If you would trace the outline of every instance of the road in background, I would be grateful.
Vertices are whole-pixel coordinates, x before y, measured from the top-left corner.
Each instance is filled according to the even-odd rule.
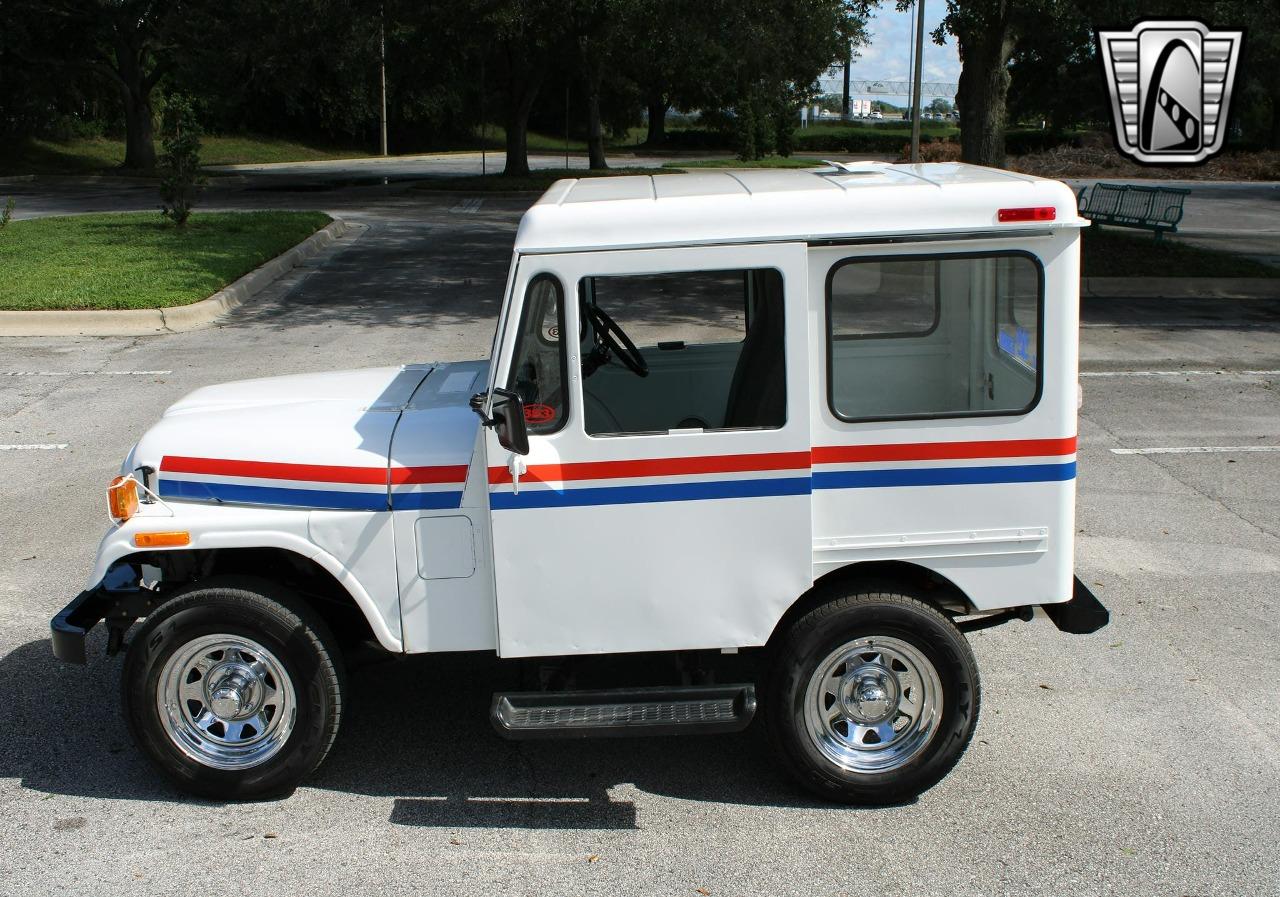
[[[361,227],[211,329],[149,338],[0,339],[0,443],[47,447],[0,451],[0,794],[3,894],[487,894],[1049,894],[1236,895],[1280,890],[1280,699],[1276,581],[1280,568],[1280,452],[1117,454],[1112,449],[1280,445],[1280,314],[1274,304],[1130,302],[1086,301],[1077,570],[1112,610],[1112,625],[1093,636],[1063,636],[1042,618],[972,635],[984,683],[982,718],[968,755],[941,784],[909,806],[861,810],[820,804],[798,791],[774,769],[758,726],[734,736],[537,743],[501,742],[487,726],[488,699],[504,669],[487,656],[420,657],[362,667],[351,675],[349,714],[332,757],[303,787],[285,800],[234,806],[184,799],[160,780],[132,746],[119,712],[118,659],[102,658],[102,633],[92,638],[89,668],[61,666],[50,655],[46,621],[84,585],[105,520],[104,487],[132,443],[167,405],[203,384],[258,376],[482,356],[487,353],[517,221],[529,200],[433,196],[401,187],[351,187],[296,193],[265,191],[238,199],[334,209]]]

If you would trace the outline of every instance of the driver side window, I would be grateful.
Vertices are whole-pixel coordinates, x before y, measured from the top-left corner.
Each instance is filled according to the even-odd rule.
[[[547,273],[537,276],[528,286],[507,386],[523,399],[527,430],[530,434],[545,435],[561,430],[567,415],[566,364],[561,336],[564,328],[562,289],[557,279]]]
[[[786,421],[783,280],[777,269],[735,269],[583,278],[579,283],[584,418],[587,435],[602,437],[632,434],[662,434],[677,430],[775,429]]]

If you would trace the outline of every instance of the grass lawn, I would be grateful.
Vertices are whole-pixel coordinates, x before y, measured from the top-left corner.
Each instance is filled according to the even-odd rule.
[[[195,213],[184,230],[179,230],[156,213],[121,213],[15,220],[0,232],[0,310],[150,308],[189,304],[205,298],[252,269],[292,247],[332,220],[321,212],[264,211],[241,213]]]
[[[122,140],[107,138],[85,138],[64,142],[33,139],[12,148],[0,148],[0,175],[41,174],[89,174],[109,172],[120,167],[124,158],[124,144]],[[375,154],[369,150],[313,146],[285,140],[247,135],[207,136],[202,139],[201,160],[206,165],[306,161],[367,156]],[[161,143],[157,140],[157,153],[162,152]]]
[[[595,171],[584,169],[533,169],[527,177],[509,177],[499,174],[427,179],[413,183],[415,188],[423,190],[476,192],[543,191],[556,181],[567,178],[578,178],[632,175],[659,175],[680,173],[680,169],[664,168],[637,168],[623,167]]]
[[[745,169],[756,168],[779,169],[799,169],[820,167],[824,164],[821,159],[809,157],[792,157],[770,156],[763,159],[744,161],[732,157],[719,159],[681,160],[664,163],[663,168],[722,168]]]
[[[1088,277],[1215,277],[1230,278],[1253,277],[1280,277],[1280,269],[1233,254],[1187,245],[1167,237],[1157,243],[1152,234],[1119,232],[1094,225],[1084,230],[1082,248],[1082,275]]]

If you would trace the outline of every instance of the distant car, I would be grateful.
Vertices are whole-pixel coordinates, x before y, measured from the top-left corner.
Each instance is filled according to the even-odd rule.
[[[884,118],[883,113],[879,110],[874,110],[870,113],[869,118],[879,120]]]

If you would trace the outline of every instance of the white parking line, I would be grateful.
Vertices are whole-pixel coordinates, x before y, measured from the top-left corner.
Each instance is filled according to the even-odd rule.
[[[58,377],[89,376],[146,376],[172,374],[172,370],[149,370],[115,371],[0,371],[0,376],[16,377],[25,376]]]
[[[455,206],[450,209],[450,213],[461,214],[468,214],[478,212],[485,201],[481,198],[467,198],[459,201]]]
[[[16,451],[39,450],[63,450],[69,446],[65,443],[59,444],[0,444],[0,451]]]
[[[1275,376],[1280,375],[1280,370],[1125,370],[1121,371],[1098,371],[1080,372],[1079,377],[1152,377],[1201,376],[1228,376],[1232,375],[1257,376]]]
[[[1114,454],[1123,455],[1189,454],[1206,453],[1223,453],[1230,454],[1250,452],[1280,452],[1280,445],[1255,445],[1253,446],[1200,446],[1178,447],[1128,448],[1114,448],[1109,450]]]

